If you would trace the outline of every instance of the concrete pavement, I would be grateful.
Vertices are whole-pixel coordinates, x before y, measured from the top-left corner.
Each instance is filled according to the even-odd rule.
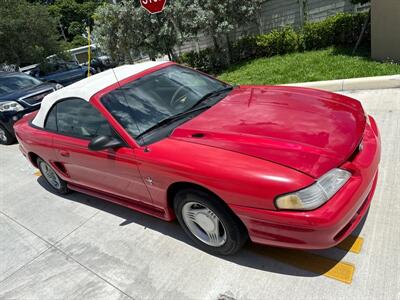
[[[291,86],[298,86],[325,90],[335,92],[351,91],[353,90],[358,91],[362,90],[381,89],[391,89],[400,88],[400,75],[391,75],[387,76],[380,76],[360,78],[341,79],[337,80],[320,81],[288,84],[284,85]]]
[[[336,248],[322,251],[304,252],[249,245],[235,256],[223,258],[212,256],[195,248],[176,223],[168,223],[86,195],[75,193],[63,197],[57,196],[48,191],[42,178],[35,176],[35,171],[20,154],[16,145],[0,148],[0,299],[267,299],[400,299],[400,200],[400,90],[385,90],[360,91],[344,93],[362,101],[367,111],[376,118],[382,134],[383,150],[379,182],[371,208],[364,224],[357,228],[358,240],[363,241],[360,254]],[[350,278],[350,283],[346,283],[340,278]]]

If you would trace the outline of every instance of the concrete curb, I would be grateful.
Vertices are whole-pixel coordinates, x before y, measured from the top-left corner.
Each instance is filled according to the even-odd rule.
[[[324,81],[310,82],[290,84],[286,84],[286,86],[296,86],[313,88],[336,92],[337,91],[359,90],[374,89],[379,89],[400,88],[400,75],[393,75],[389,76],[382,76],[374,77],[358,78],[348,79],[334,80]]]

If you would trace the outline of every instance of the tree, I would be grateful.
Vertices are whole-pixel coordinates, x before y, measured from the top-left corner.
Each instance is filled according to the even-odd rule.
[[[243,0],[239,1],[235,0],[221,0],[217,1],[213,0],[196,0],[195,2],[198,8],[195,16],[193,22],[207,34],[211,36],[214,42],[215,49],[221,47],[221,37],[227,37],[228,47],[230,43],[229,35],[235,32],[238,27],[253,22],[256,13],[261,7],[262,0]]]
[[[4,1],[0,7],[0,62],[5,62],[9,64],[25,65],[39,62],[47,56],[60,52],[60,44],[58,41],[59,36],[57,32],[57,22],[49,13],[47,7],[39,4],[33,4],[29,3],[24,0],[17,0],[13,1]]]
[[[115,59],[122,62],[132,63],[140,53],[146,53],[153,59],[159,54],[167,55],[172,59],[174,55],[173,49],[179,41],[174,21],[171,17],[171,9],[168,13],[169,8],[163,13],[152,15],[139,6],[137,1],[123,1],[118,4],[105,4],[97,9],[94,19],[95,23],[93,35],[101,48]]]
[[[230,51],[231,45],[230,35],[235,32],[238,26],[251,22],[256,12],[260,7],[262,0],[244,0],[240,1],[232,0],[195,0],[191,1],[183,0],[168,0],[165,9],[162,13],[152,15],[140,7],[139,1],[126,0],[116,4],[105,4],[97,9],[95,17],[94,35],[101,48],[115,58],[117,57],[125,61],[131,62],[135,55],[140,52],[148,53],[153,58],[157,53],[167,55],[174,60],[174,48],[187,40],[194,38],[201,32],[211,36],[217,49],[227,44]],[[221,37],[226,38],[226,43],[221,43]]]
[[[370,7],[368,14],[365,19],[361,32],[354,48],[353,49],[352,54],[354,55],[356,52],[362,40],[367,29],[368,24],[370,23],[371,15],[371,9]],[[360,4],[362,5],[367,3],[371,1],[369,0],[351,0],[351,3],[354,4]]]
[[[51,15],[58,19],[58,27],[61,33],[65,38],[67,42],[74,42],[82,41],[85,45],[85,39],[82,39],[82,35],[86,35],[86,27],[93,25],[93,15],[98,6],[105,2],[105,0],[57,0],[47,3],[53,3],[48,6]]]

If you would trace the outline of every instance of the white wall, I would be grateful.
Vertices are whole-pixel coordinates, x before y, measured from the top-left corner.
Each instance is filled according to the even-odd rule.
[[[400,63],[400,0],[372,0],[371,20],[372,58],[379,60],[392,60]]]

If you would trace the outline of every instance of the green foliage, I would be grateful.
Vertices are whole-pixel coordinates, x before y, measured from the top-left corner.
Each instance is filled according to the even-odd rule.
[[[81,23],[83,22],[72,21],[69,26],[68,29],[68,33],[74,37],[81,35],[86,31],[85,24]]]
[[[268,56],[268,57],[276,55],[294,52],[299,49],[299,40],[300,36],[295,30],[290,27],[286,27],[279,30],[274,30],[267,34],[256,36],[257,56]]]
[[[97,42],[103,51],[104,51],[112,57],[117,61],[124,61],[123,57],[125,54],[125,50],[121,48],[118,44],[120,44],[120,33],[119,35],[120,26],[122,22],[119,21],[120,7],[116,5],[103,5],[98,7],[94,15],[94,27],[93,36],[95,36]]]
[[[383,63],[372,61],[369,57],[369,51],[360,52],[355,56],[351,55],[352,49],[336,48],[332,47],[327,49],[303,52],[299,52],[267,58],[259,58],[240,63],[233,66],[220,74],[219,79],[233,84],[250,85],[259,85],[282,84],[313,81],[327,80],[364,77],[400,74],[400,64],[388,63]]]
[[[158,53],[173,56],[173,48],[178,42],[178,37],[175,30],[173,19],[169,17],[170,11],[167,7],[165,13],[153,15],[149,13],[131,1],[124,1],[119,5],[107,4],[103,5],[98,8],[94,17],[95,25],[93,35],[102,50],[119,62],[129,63],[133,63],[140,53],[145,53],[154,59]]]
[[[57,22],[49,13],[47,7],[39,4],[33,4],[29,3],[24,0],[17,0],[13,1],[5,1],[0,6],[0,62],[5,62],[9,64],[25,65],[40,61],[49,55],[54,54],[60,51],[60,45],[58,41],[59,36],[57,32]]]
[[[126,0],[116,4],[106,4],[99,7],[96,12],[95,19],[94,35],[102,50],[118,61],[131,62],[139,52],[147,54],[154,58],[157,54],[167,55],[173,59],[174,55],[173,51],[174,47],[189,39],[196,38],[200,31],[210,34],[216,42],[216,48],[222,48],[225,44],[219,42],[239,26],[252,21],[252,17],[262,1],[258,0],[244,0],[240,1],[230,0],[215,1],[211,0],[196,0],[192,1],[182,0],[168,0],[164,11],[160,14],[152,15],[148,13],[138,5],[139,1],[130,1]],[[230,56],[228,51],[218,58],[207,58],[210,66],[221,66],[225,64],[226,58]],[[193,54],[191,60],[202,65],[206,62],[200,62]],[[216,52],[211,50],[206,50],[220,55],[221,51]]]
[[[54,4],[48,5],[51,15],[58,19],[61,25],[68,42],[74,40],[75,36],[85,34],[87,25],[92,25],[93,21],[93,15],[95,12],[96,8],[104,2],[104,0],[98,0],[100,1],[92,0],[81,1],[79,0],[56,0]],[[60,29],[60,26],[57,27]]]
[[[319,22],[307,23],[299,32],[290,27],[274,30],[266,34],[243,37],[233,44],[232,49],[232,58],[231,62],[235,63],[253,58],[262,57],[269,57],[298,51],[322,49],[332,46],[347,47],[352,46],[356,43],[367,14],[363,13],[357,14],[341,13]],[[187,54],[181,57],[181,61],[199,69],[206,71],[212,70],[214,74],[220,72],[226,68],[227,63],[215,63],[216,58],[204,57],[209,55],[216,56],[221,55],[226,57],[226,53],[217,52],[207,49],[199,53],[193,52]],[[361,45],[365,47],[370,45],[370,29],[368,29]]]
[[[351,46],[355,44],[361,31],[364,22],[367,15],[366,13],[354,14],[340,13],[323,21],[312,23],[306,23],[301,33],[305,50],[320,49],[335,45],[336,46]],[[364,45],[370,45],[370,30],[369,28],[363,41]]]
[[[261,52],[264,52],[263,49],[259,48],[257,44],[257,40],[259,36],[245,36],[234,43],[232,47],[232,62],[237,62],[255,57],[262,56]]]
[[[196,14],[196,8],[194,4],[188,1],[182,0],[172,0],[168,1],[164,11],[159,14],[152,15],[138,5],[138,2],[125,0],[117,4],[105,4],[98,7],[94,16],[95,23],[93,35],[102,50],[117,61],[122,62],[131,63],[135,61],[140,53],[147,54],[154,59],[158,54],[167,55],[172,59],[175,59],[173,49],[190,36],[191,32],[199,29],[195,23],[191,22]]]
[[[190,66],[203,71],[207,73],[214,74],[218,73],[222,69],[226,69],[229,65],[227,59],[227,55],[226,51],[222,50],[218,50],[211,48],[207,48],[202,50],[198,53],[194,51],[184,54],[179,58],[178,62],[184,63],[190,65]]]
[[[67,44],[68,45],[66,50],[88,45],[88,41],[87,38],[86,38],[81,35],[76,35],[73,39],[72,41]]]
[[[218,40],[220,36],[224,36],[234,31],[238,27],[253,22],[255,14],[260,7],[262,0],[243,0],[239,1],[235,0],[221,0],[217,1],[213,0],[200,0],[194,1],[196,8],[196,13],[193,17],[192,22],[199,25],[197,27],[201,28],[202,31],[214,38],[217,48],[218,46]],[[195,34],[198,32],[192,32]]]

